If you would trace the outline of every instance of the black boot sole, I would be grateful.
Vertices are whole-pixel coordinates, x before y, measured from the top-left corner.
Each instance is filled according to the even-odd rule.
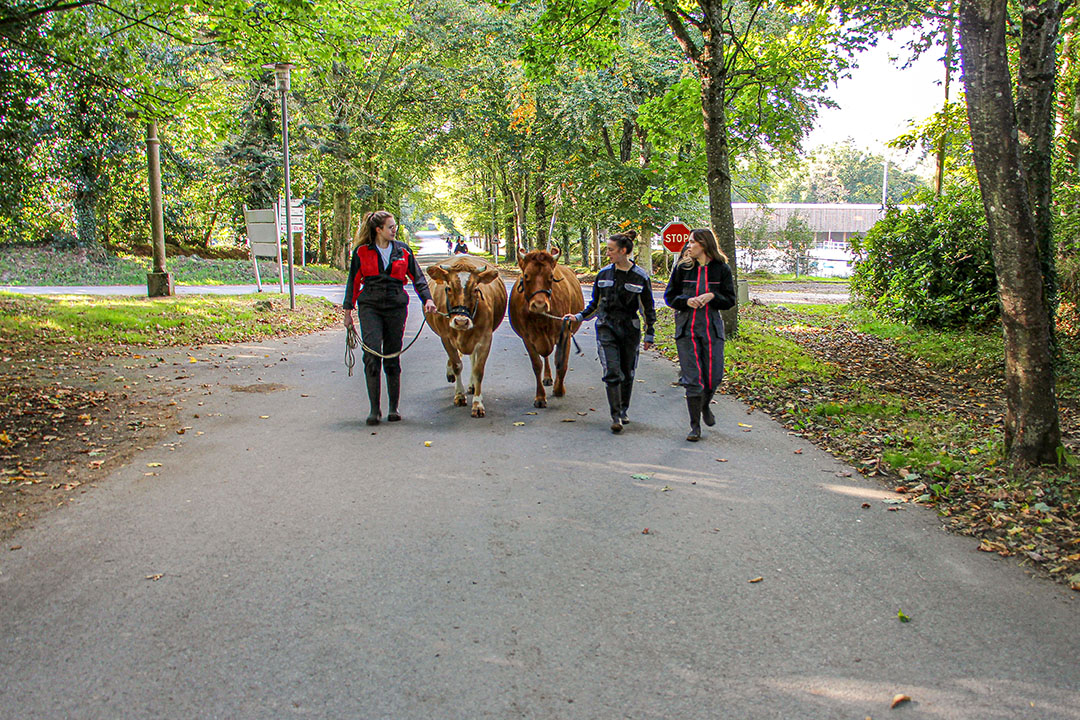
[[[375,426],[380,424],[380,420],[378,417],[368,416],[365,421],[368,426]]]
[[[387,418],[387,422],[398,422],[402,420],[402,418],[399,413],[393,412],[389,412]]]

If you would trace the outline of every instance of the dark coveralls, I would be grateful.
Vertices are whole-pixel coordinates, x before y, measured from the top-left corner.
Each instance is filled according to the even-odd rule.
[[[680,364],[680,384],[684,386],[687,398],[701,398],[707,403],[715,392],[723,377],[725,328],[719,311],[733,307],[736,302],[733,278],[729,265],[714,259],[704,266],[696,264],[686,269],[682,263],[677,264],[671,275],[664,295],[665,303],[675,310],[675,336]],[[695,309],[687,305],[688,299],[711,291],[715,295],[706,307]]]
[[[607,387],[608,400],[612,418],[625,420],[633,388],[634,376],[638,358],[638,347],[642,339],[639,312],[644,315],[646,325],[644,342],[653,342],[655,313],[651,284],[648,274],[634,263],[627,271],[618,270],[613,263],[600,270],[595,281],[590,302],[575,318],[581,321],[597,316],[596,331],[599,358],[604,371],[603,380]]]
[[[407,279],[411,279],[416,293],[423,303],[432,298],[425,277],[407,244],[392,240],[389,263],[385,264],[374,244],[358,246],[352,257],[343,305],[348,311],[356,307],[364,345],[384,354],[391,354],[401,350],[407,314],[408,298],[404,288]],[[364,350],[363,358],[373,416],[379,414],[380,390],[380,368],[385,369],[390,413],[396,413],[400,389],[400,358],[383,359]]]

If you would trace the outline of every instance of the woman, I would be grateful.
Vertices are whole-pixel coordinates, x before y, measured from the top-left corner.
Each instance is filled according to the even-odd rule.
[[[402,348],[408,301],[404,287],[408,279],[412,280],[415,291],[424,304],[424,313],[436,312],[425,278],[407,244],[395,240],[397,225],[392,214],[384,210],[365,214],[360,225],[352,257],[343,305],[346,328],[355,328],[352,310],[356,307],[364,345],[384,355],[394,354]],[[398,409],[400,390],[400,361],[398,357],[384,359],[365,350],[363,358],[370,408],[367,425],[378,425],[381,417],[381,392],[380,369],[384,369],[387,381],[388,407],[387,420],[393,422],[402,420]]]
[[[580,322],[597,316],[596,333],[599,356],[603,370],[611,419],[610,429],[614,433],[620,433],[629,420],[627,415],[638,357],[638,346],[642,336],[639,312],[644,316],[646,327],[642,347],[647,350],[652,347],[655,321],[655,312],[649,275],[629,258],[637,235],[632,231],[611,235],[607,241],[607,256],[611,263],[600,270],[594,283],[591,301],[580,313],[564,315],[564,319]]]
[[[709,405],[723,375],[724,324],[719,311],[734,307],[736,300],[733,277],[726,257],[720,250],[710,229],[692,230],[682,261],[673,270],[664,295],[665,303],[675,310],[675,336],[680,365],[680,383],[685,389],[691,429],[686,439],[694,443],[701,438],[700,420],[704,419],[706,425],[714,426],[715,419]]]

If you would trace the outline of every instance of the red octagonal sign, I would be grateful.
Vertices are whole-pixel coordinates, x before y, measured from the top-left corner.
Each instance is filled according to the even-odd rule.
[[[691,229],[683,222],[677,220],[668,223],[662,230],[661,235],[663,244],[665,248],[674,253],[680,252],[688,241],[690,237]]]

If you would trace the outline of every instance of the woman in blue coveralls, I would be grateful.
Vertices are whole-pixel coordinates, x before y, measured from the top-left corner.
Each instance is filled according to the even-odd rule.
[[[629,258],[637,232],[631,231],[610,236],[607,242],[607,254],[611,263],[600,270],[594,283],[591,301],[580,313],[564,315],[565,319],[581,322],[597,316],[596,331],[599,358],[603,369],[611,420],[610,430],[614,433],[620,433],[629,420],[627,415],[638,357],[638,345],[642,338],[640,312],[644,317],[646,325],[642,347],[647,350],[652,346],[654,335],[655,312],[649,275]]]
[[[425,277],[408,245],[396,240],[397,224],[392,214],[385,210],[365,214],[360,226],[351,262],[343,305],[346,328],[354,328],[353,307],[357,310],[363,343],[373,350],[390,356],[402,348],[408,301],[404,286],[411,279],[415,291],[424,304],[424,313],[436,312]],[[378,425],[381,417],[381,385],[380,370],[385,370],[388,399],[387,421],[400,421],[399,406],[401,366],[399,357],[384,359],[365,350],[363,358],[370,408],[366,424]]]
[[[723,377],[723,358],[725,331],[720,311],[734,307],[736,300],[733,278],[727,259],[721,251],[711,230],[697,229],[692,231],[683,259],[672,272],[664,295],[665,303],[675,310],[675,336],[680,365],[680,384],[684,386],[691,430],[686,439],[694,443],[701,438],[701,419],[709,427],[716,423],[709,404]]]

